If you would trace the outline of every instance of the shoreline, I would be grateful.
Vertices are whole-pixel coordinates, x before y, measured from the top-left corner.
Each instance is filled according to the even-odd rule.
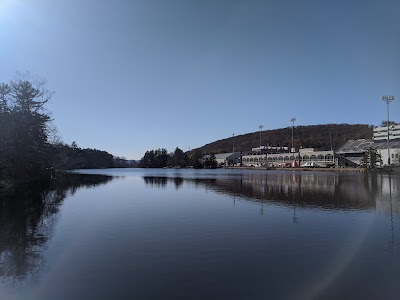
[[[362,168],[354,168],[350,167],[342,168],[306,168],[302,167],[294,168],[283,168],[275,167],[277,168],[259,167],[224,167],[224,169],[232,169],[253,170],[262,170],[283,171],[304,171],[308,172],[312,171],[331,172],[351,172],[364,173],[369,171],[368,169]]]

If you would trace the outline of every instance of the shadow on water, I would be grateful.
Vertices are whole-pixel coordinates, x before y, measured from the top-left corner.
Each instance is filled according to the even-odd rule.
[[[355,174],[297,173],[287,173],[259,174],[255,173],[232,176],[223,176],[191,178],[164,176],[143,176],[144,183],[150,187],[164,188],[170,184],[175,185],[176,189],[181,188],[184,182],[198,187],[202,186],[223,194],[233,196],[236,202],[238,199],[261,203],[261,213],[263,213],[263,205],[267,203],[278,205],[301,207],[332,210],[375,210],[393,214],[400,214],[400,201],[395,199],[400,199],[400,177],[396,175],[374,174]],[[296,222],[296,216],[294,211],[293,221]],[[391,201],[387,201],[390,195]]]
[[[34,279],[45,263],[42,253],[45,248],[48,241],[52,236],[58,217],[59,208],[63,201],[67,196],[72,195],[80,188],[89,188],[104,184],[113,179],[110,176],[100,175],[61,174],[56,179],[49,182],[38,182],[17,186],[12,190],[0,191],[0,277],[3,282],[7,282],[11,284],[17,284],[29,278]]]

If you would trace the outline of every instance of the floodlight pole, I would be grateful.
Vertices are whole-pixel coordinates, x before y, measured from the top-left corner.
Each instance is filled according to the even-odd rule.
[[[389,127],[389,103],[392,101],[394,101],[394,96],[382,96],[381,99],[383,101],[387,104],[387,138],[387,142],[388,160],[388,166],[390,166],[390,157],[389,140],[389,132],[390,134]]]
[[[296,159],[294,145],[294,123],[296,120],[296,118],[292,117],[290,121],[292,122],[292,146],[290,150],[290,153],[293,153],[295,163],[296,165]],[[300,158],[299,160],[299,166],[300,164]]]
[[[260,133],[260,147],[259,151],[260,149],[260,155],[261,153],[261,132],[263,128],[263,125],[259,125]]]
[[[235,134],[233,132],[232,136],[233,150],[232,152],[234,153],[234,138]]]
[[[292,144],[291,151],[289,152],[294,153],[293,148],[294,150],[294,123],[296,120],[296,118],[291,118],[291,120],[290,120],[292,123]]]

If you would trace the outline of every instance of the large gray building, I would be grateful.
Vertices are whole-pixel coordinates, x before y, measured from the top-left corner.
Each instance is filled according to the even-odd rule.
[[[320,151],[313,148],[306,148],[304,149],[300,149],[299,152],[291,153],[288,152],[284,153],[271,153],[269,154],[255,151],[247,153],[242,156],[242,164],[245,166],[256,166],[280,167],[293,166],[294,163],[297,166],[319,166],[321,167],[334,166],[338,164],[335,154],[333,150],[322,150]]]

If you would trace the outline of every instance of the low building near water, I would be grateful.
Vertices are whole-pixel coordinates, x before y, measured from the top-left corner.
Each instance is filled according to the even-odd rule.
[[[219,166],[227,166],[236,165],[240,164],[240,152],[233,152],[231,153],[225,153],[215,154],[215,158]]]
[[[333,150],[324,150],[320,151],[313,148],[307,148],[303,149],[299,149],[299,152],[291,153],[276,154],[272,154],[268,155],[267,160],[268,164],[275,167],[283,167],[292,166],[295,161],[298,166],[312,167],[325,167],[336,166],[338,163]]]
[[[258,152],[250,151],[252,152],[247,152],[243,154],[242,153],[241,163],[242,161],[242,166],[254,167],[258,167],[267,166],[267,155],[266,153]]]
[[[261,166],[270,167],[292,167],[292,165],[310,167],[308,166],[320,167],[324,167],[337,166],[338,161],[333,150],[321,151],[316,150],[313,148],[308,148],[304,149],[300,149],[299,152],[291,153],[266,153],[254,152],[254,151],[246,153],[242,155],[242,165],[244,166],[263,167]]]

